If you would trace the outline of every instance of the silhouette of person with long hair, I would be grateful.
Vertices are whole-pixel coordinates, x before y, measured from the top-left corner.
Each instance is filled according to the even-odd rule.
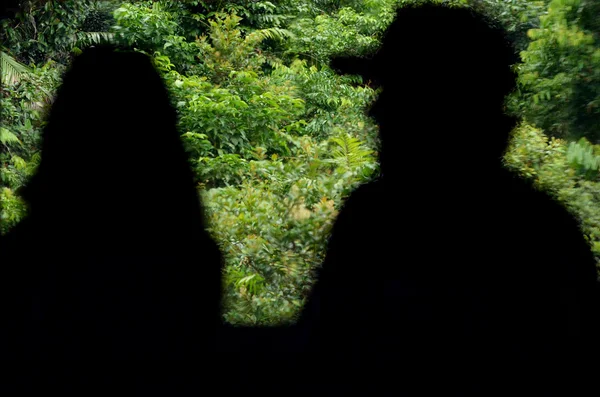
[[[504,33],[483,16],[463,7],[426,4],[400,7],[375,56],[360,58],[335,58],[331,66],[342,73],[359,74],[383,88],[369,112],[379,125],[381,174],[377,180],[359,187],[345,203],[333,228],[325,261],[297,326],[308,334],[309,346],[321,371],[320,382],[335,391],[356,392],[363,386],[372,395],[391,390],[422,395],[438,392],[454,395],[514,392],[516,386],[538,395],[557,390],[559,378],[552,375],[587,350],[593,323],[592,297],[596,287],[595,261],[576,221],[560,204],[503,168],[502,157],[516,121],[504,113],[505,96],[515,88],[515,76],[510,67],[518,61]],[[544,371],[541,378],[531,370]]]
[[[9,349],[21,366],[16,381],[28,386],[71,388],[120,384],[144,376],[135,387],[154,387],[187,369],[198,372],[197,362],[212,347],[220,321],[221,275],[221,256],[217,246],[206,232],[201,204],[176,126],[176,114],[164,85],[148,56],[136,52],[101,46],[88,49],[75,58],[58,91],[43,133],[42,158],[38,171],[22,193],[29,206],[29,215],[3,239],[3,262],[12,269],[9,284],[8,314],[4,318],[12,335]]]

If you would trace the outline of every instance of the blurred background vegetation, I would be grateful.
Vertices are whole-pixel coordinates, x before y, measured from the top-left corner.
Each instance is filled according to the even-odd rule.
[[[364,55],[374,51],[396,8],[417,0],[324,0],[238,1],[158,0],[154,1],[32,0],[18,1],[0,22],[1,111],[0,144],[0,233],[5,233],[28,212],[18,192],[34,172],[40,159],[39,143],[46,113],[64,71],[72,58],[87,46],[110,42],[127,45],[151,56],[167,84],[179,114],[179,126],[210,220],[210,230],[225,254],[226,320],[235,324],[266,325],[292,321],[312,286],[314,271],[322,261],[330,227],[342,203],[353,189],[379,175],[377,127],[364,111],[379,93],[358,76],[339,76],[328,67],[329,59],[335,54]],[[557,197],[581,220],[583,229],[595,255],[600,260],[600,20],[600,0],[452,0],[453,7],[474,7],[508,30],[522,61],[513,66],[518,73],[518,89],[507,101],[507,110],[521,119],[505,157],[506,165]],[[164,186],[156,186],[158,194],[164,194]]]

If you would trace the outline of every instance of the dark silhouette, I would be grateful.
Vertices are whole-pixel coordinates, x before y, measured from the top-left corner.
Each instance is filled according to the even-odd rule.
[[[218,248],[205,230],[201,205],[176,127],[176,114],[163,83],[148,57],[140,53],[106,47],[89,48],[75,58],[58,91],[43,133],[42,160],[38,171],[22,193],[30,208],[29,216],[9,233],[2,241],[3,292],[7,292],[2,315],[9,336],[1,342],[14,360],[12,384],[20,390],[39,387],[47,393],[53,390],[87,392],[106,386],[120,390],[157,391],[167,384],[169,396],[186,386],[184,379],[188,374],[203,375],[200,366],[214,348],[220,320],[221,258]]]
[[[20,1],[21,0],[7,0],[3,2],[2,6],[0,6],[0,20],[7,18],[13,18],[18,11],[19,11]]]
[[[515,121],[504,113],[504,97],[515,88],[515,76],[509,67],[518,61],[502,30],[469,9],[438,5],[403,6],[385,35],[381,49],[371,58],[337,58],[331,66],[342,73],[360,74],[383,89],[370,112],[381,128],[381,178],[357,189],[346,202],[334,226],[326,258],[298,326],[308,337],[310,351],[314,354],[312,378],[332,394],[479,395],[503,394],[566,395],[558,386],[579,387],[584,382],[565,383],[565,372],[592,354],[596,283],[595,261],[576,221],[560,204],[503,168],[502,157]]]

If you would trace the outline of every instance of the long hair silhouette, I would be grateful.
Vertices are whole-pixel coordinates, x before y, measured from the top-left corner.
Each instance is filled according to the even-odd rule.
[[[163,83],[147,56],[134,52],[119,52],[109,47],[95,47],[87,50],[75,59],[56,96],[47,125],[43,133],[42,158],[38,172],[22,193],[29,204],[33,215],[58,217],[62,224],[86,222],[88,230],[110,228],[113,235],[128,234],[128,227],[134,227],[148,239],[155,235],[176,239],[178,234],[203,233],[201,208],[192,181],[192,175],[176,130],[176,114]],[[76,211],[86,208],[86,217],[82,218]],[[93,210],[89,206],[90,200],[98,204]],[[94,217],[92,224],[87,216]]]
[[[6,256],[18,264],[10,302],[13,328],[19,341],[16,354],[30,363],[29,381],[50,380],[57,386],[104,382],[114,384],[116,378],[123,380],[135,373],[147,375],[172,373],[197,359],[202,351],[210,350],[220,321],[221,269],[222,260],[218,248],[206,231],[201,203],[176,126],[176,113],[164,84],[148,56],[136,52],[104,46],[87,49],[74,59],[58,91],[42,136],[42,159],[37,173],[22,192],[30,208],[29,216],[5,237]]]

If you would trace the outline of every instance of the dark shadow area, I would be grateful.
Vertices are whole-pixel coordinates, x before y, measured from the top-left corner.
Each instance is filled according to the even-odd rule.
[[[1,342],[12,371],[9,385],[21,391],[76,392],[85,395],[105,388],[121,390],[158,391],[167,384],[170,394],[190,385],[185,380],[189,374],[202,374],[201,366],[212,366],[210,352],[215,350],[220,319],[221,279],[221,256],[217,246],[205,231],[203,211],[176,127],[176,114],[163,83],[147,55],[106,47],[89,48],[75,58],[59,89],[43,134],[42,160],[38,171],[22,193],[30,207],[29,216],[2,239],[3,320],[7,334]]]
[[[312,295],[297,326],[307,336],[311,358],[308,377],[329,394],[396,395],[487,395],[496,394],[563,395],[591,385],[591,379],[582,372],[570,377],[570,371],[594,355],[597,305],[596,264],[576,220],[560,204],[502,167],[502,156],[516,121],[504,114],[504,97],[515,88],[515,76],[509,67],[517,61],[504,33],[470,10],[428,5],[401,8],[386,34],[381,48],[371,59],[336,58],[331,66],[342,73],[361,74],[384,89],[370,111],[380,127],[382,177],[357,189],[344,205],[334,227],[326,257]]]
[[[0,20],[4,18],[9,18],[14,17],[14,16],[19,10],[20,4],[20,0],[6,0],[0,8]]]

